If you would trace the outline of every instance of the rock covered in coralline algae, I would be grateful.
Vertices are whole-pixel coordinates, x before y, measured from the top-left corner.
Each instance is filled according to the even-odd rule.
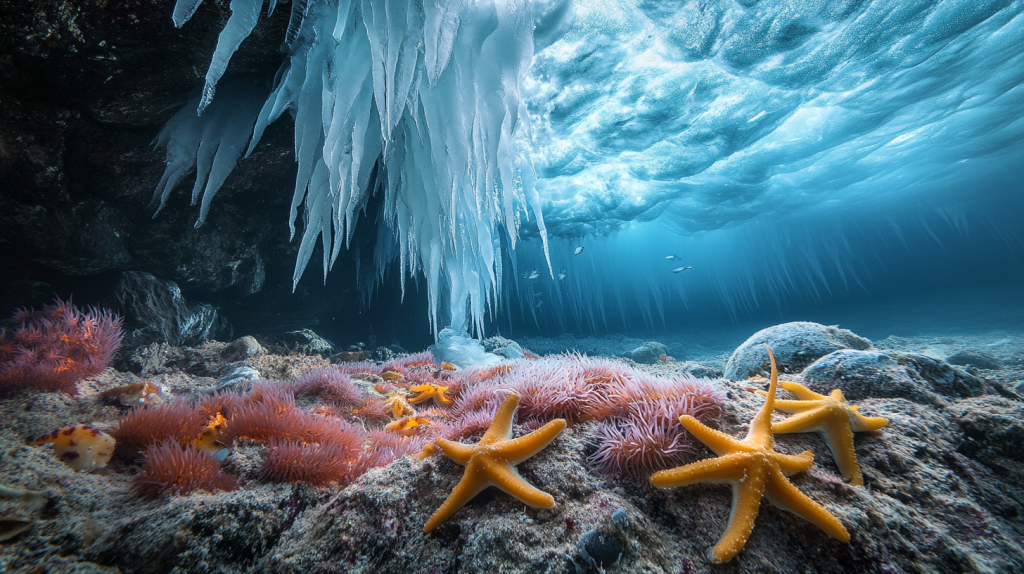
[[[771,348],[782,373],[794,373],[799,372],[816,360],[835,351],[845,349],[867,350],[872,347],[871,341],[857,335],[846,329],[809,322],[791,322],[770,327],[757,332],[749,338],[733,352],[726,365],[724,377],[733,380],[741,380],[753,376],[769,376],[769,360],[765,347],[765,343]]]

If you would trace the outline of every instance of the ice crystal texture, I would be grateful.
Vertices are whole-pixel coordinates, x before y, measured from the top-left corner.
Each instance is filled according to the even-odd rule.
[[[601,330],[618,314],[622,324],[664,325],[668,307],[717,308],[735,316],[795,299],[820,301],[838,290],[871,290],[871,280],[903,266],[906,253],[987,239],[1015,248],[1024,242],[1016,222],[1024,208],[1013,172],[1024,160],[1024,5],[1014,0],[731,2],[616,0],[601,2],[470,0],[292,0],[286,62],[261,110],[237,121],[256,126],[250,150],[268,124],[288,111],[294,118],[298,172],[290,221],[303,223],[296,282],[320,240],[325,273],[350,238],[369,194],[383,194],[373,275],[379,279],[396,262],[403,278],[425,276],[433,328],[480,329],[488,314],[509,313],[502,296],[517,299],[526,320],[547,328]],[[202,91],[181,148],[198,147],[200,126],[219,121],[214,91],[230,57],[264,5],[262,0],[234,0]],[[207,195],[212,196],[243,132],[211,127],[228,146],[223,157],[177,151],[159,192],[166,193],[196,156]],[[183,24],[200,2],[180,0],[173,22]]]
[[[319,240],[323,246],[325,274],[351,237],[360,211],[370,194],[383,193],[385,207],[379,225],[378,272],[397,258],[404,273],[426,276],[432,324],[437,328],[441,319],[458,328],[481,327],[487,310],[497,303],[504,250],[515,247],[520,221],[532,217],[542,241],[546,239],[531,165],[516,136],[528,127],[520,89],[538,42],[542,46],[556,39],[573,19],[570,2],[536,2],[417,0],[294,0],[287,38],[288,55],[273,90],[256,119],[250,151],[268,125],[288,110],[295,119],[295,145],[298,170],[290,220],[293,234],[300,209],[304,225],[294,279],[297,283]],[[215,124],[242,126],[247,121],[223,121],[224,114],[246,115],[244,109],[229,105],[219,112],[214,95],[230,57],[255,25],[263,0],[232,0],[231,15],[220,36],[195,113],[184,110],[160,137],[169,143],[169,168],[158,192],[164,197],[196,155],[178,151],[171,162],[172,144],[206,142],[195,134],[214,131],[225,141],[240,141]],[[200,221],[219,182],[216,161],[200,148],[195,196],[209,172]],[[174,11],[174,24],[183,25],[198,6],[196,0],[179,0]]]

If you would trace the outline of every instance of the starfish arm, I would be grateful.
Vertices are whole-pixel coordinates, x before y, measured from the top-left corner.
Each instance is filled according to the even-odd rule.
[[[491,482],[500,489],[520,501],[532,507],[539,508],[552,508],[554,504],[554,499],[551,495],[540,490],[526,482],[512,466],[498,462],[494,462],[487,465],[486,469]]]
[[[436,393],[433,398],[438,406],[449,407],[453,405],[454,401],[444,396],[443,393]]]
[[[524,436],[495,444],[493,452],[496,456],[506,460],[511,464],[515,465],[531,457],[541,451],[557,437],[566,426],[566,421],[562,419],[556,419],[546,424],[540,428]]]
[[[743,480],[735,482],[733,488],[733,501],[729,520],[726,530],[710,553],[711,559],[716,563],[723,563],[733,558],[744,546],[750,534],[759,511],[760,501],[765,485],[765,476],[763,467],[751,467]]]
[[[462,478],[441,506],[433,513],[424,526],[423,533],[429,533],[462,507],[470,500],[486,488],[491,485],[479,468],[475,470],[468,467]]]
[[[779,386],[788,391],[793,393],[800,399],[806,401],[817,401],[826,399],[826,396],[813,392],[805,386],[794,382],[784,381],[780,381]]]
[[[773,458],[778,465],[785,476],[789,476],[808,469],[813,465],[814,459],[813,451],[806,450],[799,455],[790,455],[778,453],[773,453]]]
[[[418,404],[426,401],[431,398],[431,393],[427,392],[423,392],[423,393],[415,397],[411,397],[407,400],[413,404]]]
[[[776,399],[775,409],[791,414],[794,414],[808,410],[818,406],[815,402],[811,401]]]
[[[831,451],[842,476],[851,486],[863,486],[863,477],[858,462],[855,450],[853,433],[849,425],[840,425],[836,424],[824,428],[821,436]]]
[[[881,417],[866,417],[854,412],[849,412],[852,432],[875,431],[888,425],[888,419]]]
[[[708,427],[690,415],[682,415],[679,420],[681,425],[696,438],[714,452],[720,455],[731,450],[738,448],[742,448],[742,442],[737,439],[726,434]]]
[[[775,409],[791,414],[798,413],[816,407],[817,403],[813,401],[775,399]],[[748,389],[757,394],[767,397],[767,392],[760,390],[752,389]]]
[[[467,465],[474,454],[475,448],[472,446],[463,444],[438,437],[439,438],[435,438],[435,443],[440,450],[455,462],[463,466]]]
[[[478,444],[481,445],[488,445],[500,441],[508,440],[511,436],[513,419],[520,400],[519,395],[510,394],[502,403],[497,410],[490,426]]]
[[[662,488],[669,488],[704,482],[723,483],[731,483],[738,482],[746,475],[750,457],[744,453],[736,453],[714,458],[707,459],[671,469],[659,471],[651,475],[650,480],[655,487]]]
[[[818,408],[807,411],[795,415],[777,423],[773,423],[772,428],[774,434],[784,434],[808,432],[816,432],[825,426],[828,420],[829,412],[825,409]]]
[[[838,519],[822,506],[801,492],[793,485],[779,472],[775,472],[768,476],[767,487],[765,493],[773,504],[791,512],[820,527],[832,537],[844,542],[848,542],[850,538],[849,533]]]

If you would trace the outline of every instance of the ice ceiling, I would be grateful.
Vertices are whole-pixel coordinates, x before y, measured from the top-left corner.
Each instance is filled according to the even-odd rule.
[[[964,170],[958,163],[1019,153],[1024,129],[1024,8],[1019,1],[802,0],[798,2],[630,0],[578,2],[576,24],[564,38],[536,56],[526,84],[534,138],[534,157],[549,233],[560,235],[583,234],[659,217],[685,231],[713,230],[760,215],[790,213],[829,202],[858,205],[927,187]]]
[[[298,172],[290,222],[302,228],[296,282],[320,242],[325,274],[361,217],[370,218],[379,231],[372,275],[378,281],[394,266],[404,278],[426,279],[433,325],[485,330],[485,322],[515,315],[544,329],[610,329],[614,313],[628,326],[634,314],[650,329],[665,325],[667,308],[717,305],[736,315],[801,297],[818,300],[838,289],[870,290],[884,273],[920,248],[948,246],[981,230],[1006,245],[1024,246],[1018,223],[1024,195],[1017,173],[1024,160],[1024,7],[1019,0],[620,1],[554,0],[292,0],[285,61],[271,92],[241,88],[225,77],[219,97],[212,96],[232,54],[256,23],[264,0],[234,0],[202,94],[169,122],[160,140],[168,148],[168,171],[157,194],[164,197],[195,164],[199,170],[192,201],[202,193],[201,221],[256,125],[253,147],[267,124],[287,112],[294,118]],[[179,0],[173,18],[181,26],[202,0]],[[363,215],[369,196],[383,196],[380,214]]]

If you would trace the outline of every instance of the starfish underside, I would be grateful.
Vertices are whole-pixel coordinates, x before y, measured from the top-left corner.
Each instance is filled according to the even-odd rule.
[[[680,423],[686,430],[716,453],[718,457],[655,473],[651,477],[652,485],[661,488],[669,488],[704,482],[731,484],[734,492],[731,515],[725,532],[710,553],[711,559],[717,563],[726,562],[735,556],[745,545],[758,514],[762,494],[773,503],[819,526],[834,538],[848,543],[849,534],[843,525],[826,509],[799,491],[786,477],[809,468],[813,463],[813,452],[805,451],[799,455],[789,455],[775,452],[771,419],[774,407],[778,376],[775,360],[769,349],[772,370],[771,381],[765,405],[751,421],[747,436],[741,440],[710,428],[688,415],[680,416]]]

